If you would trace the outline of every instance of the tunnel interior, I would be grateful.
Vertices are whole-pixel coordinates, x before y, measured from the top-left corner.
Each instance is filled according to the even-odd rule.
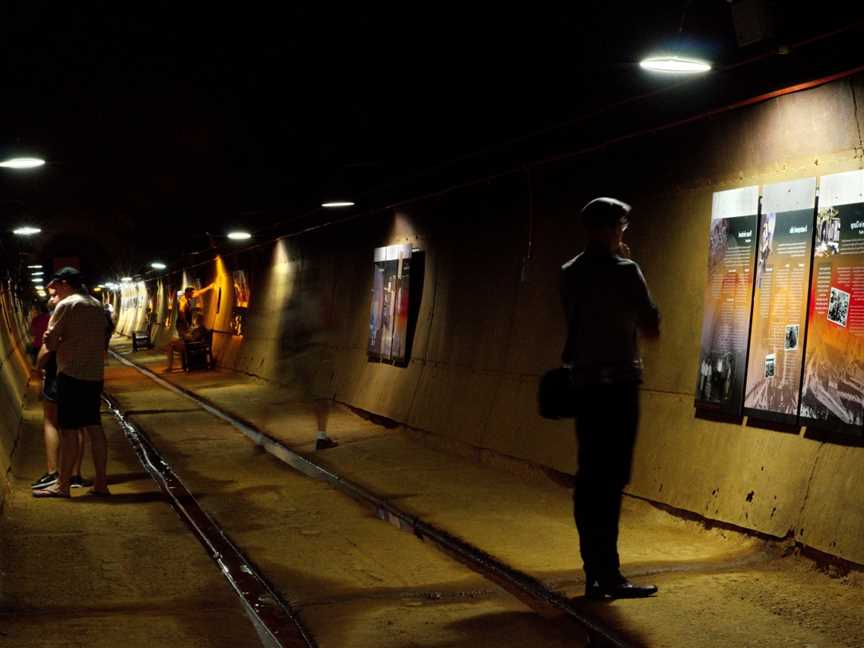
[[[194,58],[195,44],[145,56],[123,53],[102,66],[76,112],[60,110],[73,91],[49,108],[32,106],[8,152],[42,148],[50,154],[43,170],[0,174],[5,227],[0,240],[0,643],[46,647],[46,617],[57,616],[57,636],[98,645],[437,646],[490,645],[861,645],[864,548],[864,358],[864,246],[855,238],[864,230],[863,73],[853,54],[862,27],[850,16],[763,21],[766,2],[691,3],[691,33],[714,33],[713,52],[727,63],[705,78],[679,83],[646,81],[618,59],[680,12],[672,8],[607,27],[615,7],[562,17],[554,33],[573,28],[582,56],[606,36],[606,74],[581,63],[571,89],[548,87],[565,72],[573,48],[554,41],[522,61],[492,37],[478,41],[503,57],[475,88],[470,26],[484,19],[469,13],[449,55],[410,58],[425,70],[394,94],[383,75],[368,89],[356,77],[394,54],[353,34],[342,45],[317,49],[301,28],[282,49],[234,28],[253,49],[241,58]],[[632,206],[624,238],[662,316],[660,336],[639,340],[645,371],[638,386],[639,430],[621,516],[621,566],[638,581],[656,580],[661,593],[640,607],[623,598],[602,606],[587,600],[571,498],[580,450],[572,418],[546,419],[538,414],[538,381],[560,363],[568,324],[561,305],[561,266],[590,245],[578,213],[590,199],[613,195]],[[47,303],[44,285],[66,265],[81,270],[88,291],[110,314],[114,328],[105,357],[101,418],[107,438],[110,494],[71,488],[68,501],[31,498],[31,484],[44,471],[42,374],[33,368],[33,310]],[[326,89],[310,68],[292,67],[288,83],[279,65],[302,48],[358,86],[350,100],[295,100]],[[379,36],[410,33],[398,19],[364,14],[353,18]],[[497,77],[558,55],[519,92]],[[51,51],[75,50],[67,69],[84,73],[100,54],[60,39]],[[144,18],[107,28],[140,44],[155,27]],[[113,94],[105,81],[137,70],[140,85]],[[201,318],[203,338],[183,341],[186,308]],[[743,24],[771,29],[760,44],[741,44]],[[327,17],[297,12],[287,24],[321,28]],[[30,73],[43,82],[54,79],[55,68],[40,57]],[[63,22],[34,13],[17,17],[18,26]],[[54,591],[54,570],[85,595]],[[436,69],[452,79],[448,89],[429,90]],[[30,222],[43,230],[27,239],[11,231]],[[517,29],[518,17],[501,15],[502,35]],[[79,17],[66,17],[79,35],[94,27]],[[473,98],[460,114],[452,105],[454,96]],[[94,465],[85,453],[82,472],[92,480]],[[418,47],[438,32],[426,23]],[[353,202],[338,209],[322,205],[338,198]]]

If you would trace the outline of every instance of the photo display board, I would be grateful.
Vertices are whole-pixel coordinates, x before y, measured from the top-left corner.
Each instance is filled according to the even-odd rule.
[[[820,180],[819,206],[816,219],[813,266],[804,376],[800,412],[802,424],[851,432],[861,433],[864,416],[864,170],[823,176]]]
[[[759,194],[757,185],[714,193],[709,238],[708,277],[704,297],[704,309],[695,405],[700,408],[731,415],[740,415],[743,401],[745,368],[747,356],[753,288],[753,273],[758,235],[757,222]]]
[[[399,363],[406,362],[409,301],[409,277],[412,246],[406,244],[376,248],[374,252],[374,267],[368,350],[368,355],[370,359]]]
[[[755,283],[744,411],[749,416],[793,424],[797,420],[803,363],[804,336],[806,323],[816,196],[816,177],[764,186],[757,242]]]
[[[232,273],[232,277],[234,296],[234,303],[232,307],[232,313],[229,327],[233,335],[238,336],[243,336],[245,332],[250,296],[250,290],[247,276],[245,270],[237,270]]]

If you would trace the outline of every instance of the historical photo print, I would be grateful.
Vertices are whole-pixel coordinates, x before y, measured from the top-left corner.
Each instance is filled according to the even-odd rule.
[[[785,337],[784,350],[792,350],[797,348],[799,337],[799,324],[792,324],[785,327]]]
[[[841,326],[846,327],[847,323],[850,298],[850,293],[831,287],[830,292],[830,296],[828,308],[827,319],[832,322]]]
[[[776,357],[775,354],[769,354],[765,357],[764,366],[764,376],[767,378],[772,378],[775,374]]]
[[[815,236],[815,256],[819,257],[833,255],[839,253],[841,229],[841,220],[839,210],[835,207],[827,207],[818,211],[817,218]]]

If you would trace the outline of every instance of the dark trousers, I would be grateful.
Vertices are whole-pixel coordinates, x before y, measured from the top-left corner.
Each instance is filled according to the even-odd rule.
[[[587,386],[579,389],[577,396],[576,426],[579,465],[574,488],[574,516],[580,539],[580,550],[587,578],[593,580],[614,580],[620,576],[617,546],[619,521],[623,490],[630,478],[633,452],[638,424],[638,384],[634,383]]]

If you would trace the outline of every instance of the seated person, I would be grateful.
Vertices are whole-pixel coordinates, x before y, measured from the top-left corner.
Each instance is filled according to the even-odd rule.
[[[204,325],[203,316],[198,310],[192,315],[192,325],[188,327],[182,326],[178,323],[178,328],[179,339],[171,341],[167,348],[167,354],[168,364],[165,373],[173,371],[173,360],[175,352],[182,354],[185,349],[186,342],[196,342],[202,340],[207,330]]]

